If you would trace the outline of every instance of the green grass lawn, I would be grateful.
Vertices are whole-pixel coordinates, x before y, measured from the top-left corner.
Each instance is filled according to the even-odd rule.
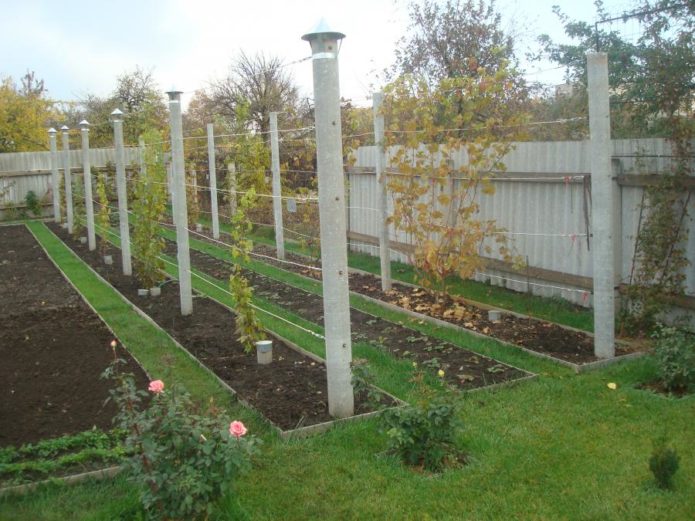
[[[284,442],[260,427],[265,442],[253,471],[241,477],[210,518],[260,520],[363,519],[582,520],[694,520],[695,514],[695,396],[682,399],[666,398],[636,389],[636,385],[655,376],[651,358],[628,361],[578,376],[527,356],[517,359],[516,366],[541,372],[539,378],[510,387],[465,394],[454,392],[465,427],[458,442],[469,455],[470,464],[433,477],[403,467],[396,458],[385,453],[386,442],[376,419],[344,426],[318,437]],[[138,519],[137,491],[123,476],[110,481],[72,486],[49,486],[24,497],[0,499],[0,520],[85,520]],[[79,288],[100,305],[99,312],[122,327],[125,336],[131,320],[121,305],[122,301],[87,272],[78,260],[46,232],[51,253],[69,266],[68,275],[80,280]],[[665,492],[655,488],[648,466],[652,439],[666,431],[682,459],[673,491]],[[376,380],[403,398],[414,393],[407,368],[385,365]],[[129,348],[143,357],[155,340],[142,332],[123,338]],[[201,371],[198,395],[218,393],[217,386]],[[150,370],[156,370],[162,362],[153,353]],[[608,389],[607,382],[617,382],[617,390]],[[398,374],[402,382],[389,383]],[[319,340],[313,348],[321,350]]]

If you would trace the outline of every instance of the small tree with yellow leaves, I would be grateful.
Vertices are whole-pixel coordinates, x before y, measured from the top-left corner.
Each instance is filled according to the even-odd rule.
[[[491,176],[506,169],[502,159],[512,148],[511,141],[521,137],[526,116],[519,108],[517,87],[504,67],[492,75],[481,68],[475,76],[445,78],[433,87],[424,79],[408,75],[402,76],[387,87],[384,111],[386,125],[385,145],[388,149],[388,165],[391,169],[388,189],[394,200],[394,210],[390,219],[397,230],[405,232],[414,246],[410,259],[418,275],[419,282],[438,296],[445,290],[446,278],[453,274],[467,279],[484,266],[484,256],[497,252],[504,260],[515,261],[506,237],[494,221],[480,218],[480,195],[494,193]],[[457,166],[454,160],[457,154],[465,159]]]

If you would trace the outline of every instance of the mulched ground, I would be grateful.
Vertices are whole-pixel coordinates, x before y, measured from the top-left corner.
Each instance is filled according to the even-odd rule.
[[[447,383],[463,390],[469,390],[506,382],[529,376],[529,374],[487,357],[477,354],[445,341],[421,333],[402,324],[397,324],[351,308],[350,313],[352,338],[353,342],[365,342],[394,356],[410,360],[430,369],[435,374],[442,368]],[[315,324],[323,325],[323,302],[321,297],[244,269],[244,274],[254,289],[255,294]],[[191,263],[197,269],[220,280],[227,280],[232,271],[230,264],[198,251],[191,249]],[[176,255],[176,243],[167,242],[167,253]]]
[[[379,276],[357,273],[349,273],[349,285],[351,291],[456,325],[462,328],[479,333],[546,355],[577,364],[585,364],[599,360],[594,354],[593,337],[585,333],[569,329],[553,323],[537,319],[520,317],[510,314],[503,314],[501,320],[489,321],[487,311],[460,298],[447,295],[437,302],[432,295],[421,288],[413,287],[396,282],[392,282],[392,291],[385,293],[381,290],[381,282]],[[308,277],[320,279],[320,272],[288,264],[275,263],[278,267],[301,274]],[[302,264],[315,264],[303,257],[290,253],[286,253],[286,259]],[[257,246],[254,251],[271,256],[275,255],[275,250],[267,246]],[[616,344],[616,355],[628,354],[634,350],[622,344]]]
[[[0,446],[19,445],[87,430],[95,426],[102,429],[110,429],[115,411],[113,404],[104,405],[109,389],[108,384],[99,377],[113,359],[113,354],[109,345],[113,336],[96,314],[88,307],[55,267],[27,229],[22,225],[0,227],[0,366]],[[137,386],[145,389],[149,378],[128,354],[120,350],[119,356],[127,360],[126,370],[135,374]]]
[[[120,252],[110,245],[108,249],[115,262],[110,266],[105,265],[99,252],[89,252],[87,246],[75,241],[61,228],[52,225],[51,229],[74,251],[128,299],[140,308],[198,359],[232,387],[242,399],[251,405],[272,422],[284,430],[326,422],[332,419],[328,412],[326,374],[325,365],[301,354],[278,341],[273,344],[273,364],[257,365],[255,352],[248,355],[234,337],[234,314],[223,306],[208,298],[195,295],[193,314],[185,317],[180,315],[179,288],[177,281],[169,280],[162,284],[162,294],[158,297],[137,297],[138,284],[135,278],[122,275]],[[362,396],[356,396],[356,413],[370,412],[370,408]]]

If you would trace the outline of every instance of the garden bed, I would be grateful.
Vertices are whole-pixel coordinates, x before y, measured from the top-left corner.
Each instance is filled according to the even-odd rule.
[[[0,227],[0,242],[3,246],[0,256],[0,365],[0,418],[0,446],[20,445],[67,434],[73,434],[96,427],[110,430],[115,412],[114,404],[103,404],[109,394],[109,386],[99,377],[113,359],[110,343],[115,336],[62,276],[28,230],[23,226]],[[119,348],[119,356],[127,361],[126,370],[135,374],[137,385],[144,389],[148,380],[146,374],[128,353]]]
[[[385,293],[381,289],[381,281],[378,276],[350,269],[349,280],[350,291],[408,312],[412,316],[463,329],[475,334],[494,338],[527,351],[532,354],[550,358],[579,370],[604,364],[628,355],[638,355],[637,349],[622,342],[616,343],[616,358],[607,360],[594,356],[593,335],[557,324],[502,310],[500,320],[489,320],[488,311],[495,308],[470,302],[458,296],[443,295],[438,303],[432,294],[417,286],[393,281],[391,291]],[[320,271],[266,259],[266,262],[309,278],[320,280]],[[305,257],[286,252],[286,258],[299,264],[317,265]],[[257,246],[254,251],[270,256],[275,255],[275,250],[267,246]]]
[[[529,378],[532,374],[465,349],[448,342],[426,335],[415,330],[351,308],[350,313],[352,342],[365,342],[396,357],[408,359],[437,373],[440,369],[444,371],[444,381],[462,390],[473,390]],[[255,294],[315,324],[323,325],[323,304],[322,297],[269,278],[249,270],[243,270],[244,275],[254,288]],[[192,266],[204,273],[220,280],[227,280],[231,273],[231,264],[199,251],[192,249],[190,253]],[[175,254],[176,244],[169,241],[167,246],[169,254]]]
[[[276,340],[273,346],[273,363],[266,365],[258,365],[255,353],[246,353],[234,334],[234,314],[224,306],[206,297],[195,295],[193,315],[185,316],[180,315],[179,290],[178,282],[170,278],[161,284],[162,291],[159,297],[139,297],[136,278],[122,275],[120,252],[109,244],[108,251],[113,257],[113,265],[104,265],[101,253],[89,251],[87,246],[73,239],[61,227],[49,226],[78,256],[161,328],[172,336],[180,345],[206,368],[212,372],[244,402],[258,411],[282,432],[322,423],[325,429],[333,419],[328,413],[326,371],[325,365],[319,360],[300,352],[284,342]],[[356,396],[356,414],[372,413],[366,400]],[[386,404],[391,406],[395,402],[385,395]]]

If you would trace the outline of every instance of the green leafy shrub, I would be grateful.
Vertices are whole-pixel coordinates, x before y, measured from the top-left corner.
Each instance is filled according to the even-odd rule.
[[[434,472],[439,472],[448,465],[456,461],[458,453],[455,443],[456,433],[461,426],[456,414],[456,408],[449,398],[443,395],[434,394],[426,389],[423,383],[424,373],[420,372],[414,378],[423,391],[424,397],[411,406],[386,410],[382,415],[390,450],[399,455],[404,463]]]
[[[194,169],[192,169],[185,176],[186,180],[185,193],[186,191],[188,227],[193,229],[200,219],[200,211],[199,190],[197,184],[197,175]]]
[[[41,203],[34,191],[30,190],[27,193],[25,197],[25,203],[27,208],[33,215],[38,217],[42,215],[42,208]]]
[[[353,359],[351,366],[351,382],[356,399],[357,397],[363,398],[370,408],[377,409],[383,407],[382,402],[384,397],[383,393],[374,386],[374,376],[366,359]]]
[[[653,451],[649,461],[649,466],[659,487],[663,489],[671,489],[673,485],[673,478],[679,467],[679,457],[674,449],[667,446],[667,440],[665,435],[653,441]]]
[[[145,169],[134,180],[135,185],[134,198],[132,205],[133,217],[133,233],[131,237],[135,271],[138,279],[145,288],[150,288],[154,286],[164,278],[162,271],[164,264],[160,257],[164,249],[165,243],[159,233],[160,223],[164,218],[167,203],[166,182],[166,171],[163,160],[162,139],[161,134],[155,131],[150,131],[143,136],[147,145],[145,149]]]
[[[686,392],[695,385],[695,337],[691,334],[677,328],[660,326],[654,334],[655,342],[654,351],[660,380],[669,392]]]
[[[97,175],[97,180],[96,189],[99,206],[97,214],[97,231],[100,238],[100,251],[103,256],[106,252],[106,249],[109,241],[110,221],[110,208],[106,185],[106,174]]]
[[[246,434],[246,427],[239,421],[229,422],[223,418],[221,411],[212,406],[203,414],[182,386],[175,384],[167,389],[161,380],[151,381],[149,388],[152,398],[144,391],[136,389],[132,376],[118,372],[118,359],[105,373],[106,377],[114,379],[118,386],[110,393],[119,410],[115,420],[119,427],[127,431],[125,446],[131,456],[125,461],[132,480],[139,484],[141,502],[150,519],[180,520],[207,519],[214,503],[230,490],[230,485],[235,477],[250,466],[250,459],[256,450],[257,440]]]
[[[85,229],[86,218],[85,197],[84,186],[82,176],[75,176],[72,181],[73,193],[72,199],[73,203],[73,238],[79,238]]]
[[[252,250],[254,244],[246,237],[252,228],[247,212],[256,199],[255,191],[252,187],[246,192],[238,203],[236,211],[231,220],[230,238],[232,259],[235,261],[229,283],[230,291],[235,301],[235,316],[237,338],[244,346],[245,350],[249,352],[253,350],[256,342],[265,338],[265,332],[252,304],[253,289],[249,284],[238,262],[249,262],[249,254]]]

